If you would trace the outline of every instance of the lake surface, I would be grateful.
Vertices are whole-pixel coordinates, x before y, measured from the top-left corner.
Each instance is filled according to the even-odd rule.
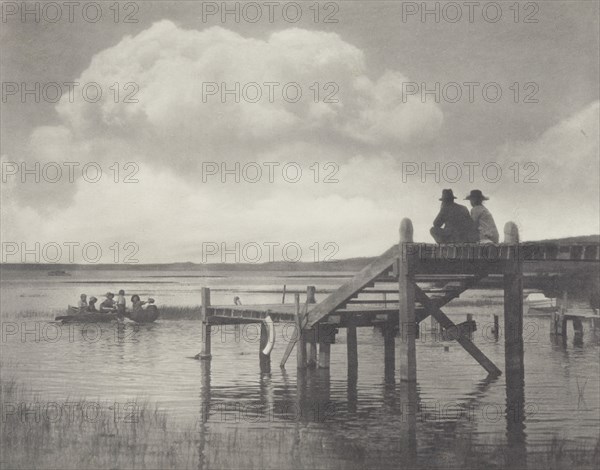
[[[134,293],[155,298],[159,306],[199,306],[201,286],[211,287],[212,304],[230,304],[237,294],[245,304],[281,302],[281,293],[248,292],[281,288],[304,290],[308,284],[324,290],[338,287],[346,278],[277,272],[223,273],[200,277],[197,272],[111,271],[74,271],[70,277],[48,277],[45,272],[3,271],[0,289],[2,320],[2,380],[12,379],[45,401],[61,403],[69,398],[84,398],[102,403],[117,403],[124,409],[134,399],[146,400],[164,410],[171,420],[202,430],[213,445],[202,451],[209,456],[219,446],[209,439],[232,429],[240,433],[240,460],[253,468],[253,455],[261,450],[243,442],[254,434],[268,440],[301,469],[305,460],[319,455],[324,467],[339,468],[357,458],[384,466],[401,458],[407,435],[406,391],[384,375],[382,334],[371,328],[358,328],[359,356],[358,377],[347,377],[345,330],[341,329],[331,350],[331,371],[309,371],[297,387],[294,351],[284,371],[278,365],[293,330],[282,324],[277,325],[277,340],[272,355],[272,373],[260,374],[258,360],[258,331],[255,325],[223,328],[214,332],[211,363],[189,359],[200,351],[200,323],[193,320],[170,320],[162,317],[152,325],[62,325],[51,322],[69,304],[75,304],[81,292],[101,298],[104,292],[125,289],[128,296]],[[417,343],[418,383],[413,393],[416,406],[414,427],[408,431],[415,441],[408,444],[420,458],[451,459],[461,441],[482,447],[508,443],[532,451],[542,450],[556,437],[571,445],[594,446],[599,437],[600,404],[599,341],[585,320],[583,344],[574,344],[571,324],[567,344],[557,344],[551,339],[549,318],[525,317],[525,367],[523,420],[507,416],[506,376],[488,381],[485,371],[455,342],[436,340],[425,330]],[[471,312],[479,327],[472,340],[504,371],[504,342],[490,334],[491,314],[502,315],[502,291],[469,291],[461,297],[459,306],[443,309],[457,322]],[[274,463],[274,468],[289,466],[282,458]],[[480,299],[476,305],[468,306],[468,301]],[[317,293],[317,301],[327,294]]]

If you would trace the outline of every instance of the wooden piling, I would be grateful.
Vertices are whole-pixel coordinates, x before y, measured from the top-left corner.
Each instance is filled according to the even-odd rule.
[[[394,381],[395,369],[395,332],[394,325],[388,323],[383,331],[384,345],[384,374],[385,382],[389,383]]]
[[[300,308],[300,296],[297,292],[294,296],[295,306],[296,323],[298,338],[296,345],[297,351],[297,368],[302,369],[306,368],[306,344],[305,337],[303,333],[303,319],[301,315]]]
[[[493,315],[493,327],[492,332],[496,341],[499,337],[499,316],[497,315]]]
[[[260,336],[259,347],[259,364],[261,373],[270,373],[271,367],[270,355],[263,354],[263,349],[267,346],[269,338],[267,326],[266,326],[265,322],[261,322]]]
[[[349,377],[357,371],[358,363],[357,338],[357,330],[355,325],[351,324],[347,326],[347,352],[348,374]]]
[[[401,336],[400,341],[400,353],[399,358],[400,380],[409,382],[416,381],[416,355],[415,332],[416,323],[415,316],[415,287],[412,270],[411,262],[413,254],[410,246],[406,245],[413,242],[413,228],[411,220],[406,218],[401,221],[399,232],[400,237],[399,244],[399,258],[398,267],[399,289],[399,327]]]
[[[522,262],[519,257],[518,250],[515,250],[513,257],[507,261],[507,265],[504,274],[504,313],[505,359],[507,377],[512,376],[520,377],[524,375],[523,319],[523,291]],[[505,239],[505,243],[517,245],[519,242],[519,235],[517,226],[512,222],[507,222],[504,229]]]
[[[583,323],[581,318],[579,317],[572,317],[572,321],[574,332],[574,344],[579,345],[583,344],[583,337],[584,333],[583,328]]]
[[[307,286],[307,303],[312,304],[316,303],[316,287],[314,286]]]
[[[202,304],[201,309],[201,325],[202,329],[201,338],[201,350],[197,357],[203,360],[211,360],[211,326],[208,320],[208,307],[210,307],[210,289],[205,287],[201,288],[201,300]]]
[[[310,339],[307,343],[307,350],[308,348],[307,357],[307,367],[312,368],[317,367],[317,345],[314,332],[310,335]],[[307,286],[307,293],[306,300],[307,304],[316,304],[316,298],[315,296],[316,290],[315,286]]]

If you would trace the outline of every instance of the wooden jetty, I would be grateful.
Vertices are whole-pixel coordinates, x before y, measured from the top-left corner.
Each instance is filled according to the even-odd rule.
[[[548,272],[568,271],[582,265],[597,271],[600,259],[600,244],[595,243],[567,245],[520,243],[517,226],[509,221],[504,228],[504,242],[499,244],[427,244],[414,242],[412,222],[404,218],[400,225],[400,241],[366,266],[352,278],[317,303],[314,286],[308,288],[305,302],[301,305],[299,293],[294,293],[294,304],[242,305],[212,305],[209,288],[202,288],[202,344],[198,359],[209,360],[211,356],[211,325],[227,324],[264,323],[268,318],[275,322],[294,322],[298,333],[288,345],[281,363],[283,367],[293,348],[297,349],[297,368],[303,369],[313,366],[326,369],[330,367],[330,350],[339,328],[346,328],[349,377],[355,374],[358,362],[356,327],[376,326],[382,330],[386,374],[398,373],[401,381],[416,382],[416,340],[420,323],[429,317],[443,332],[454,331],[453,338],[492,376],[499,376],[502,371],[472,342],[468,333],[453,322],[443,311],[443,307],[482,280],[493,278],[499,281],[504,291],[504,321],[505,363],[507,379],[514,376],[519,384],[524,374],[523,347],[523,265],[534,264],[537,273],[547,262]],[[261,330],[260,364],[263,371],[270,371],[270,359],[263,352],[268,341],[269,329],[263,326]],[[498,334],[498,317],[495,316],[495,333]],[[442,288],[430,287],[441,282],[446,285]],[[385,300],[373,299],[374,295],[383,295]],[[582,320],[575,317],[574,322],[579,326]],[[564,313],[557,323],[566,321]]]

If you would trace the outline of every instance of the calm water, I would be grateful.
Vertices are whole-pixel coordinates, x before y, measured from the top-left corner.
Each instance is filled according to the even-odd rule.
[[[297,460],[315,454],[339,463],[359,455],[373,463],[384,453],[392,460],[407,437],[404,409],[407,393],[384,377],[383,344],[380,333],[372,328],[359,328],[359,367],[357,379],[347,377],[345,331],[341,329],[331,353],[331,370],[310,372],[297,388],[294,351],[284,372],[278,365],[292,330],[278,324],[276,344],[272,354],[272,374],[261,376],[258,366],[258,337],[255,325],[213,332],[213,359],[208,371],[206,364],[189,358],[200,350],[200,322],[162,319],[150,325],[101,326],[70,326],[51,323],[54,315],[75,302],[81,292],[101,298],[102,293],[123,288],[129,293],[155,297],[158,305],[198,305],[200,286],[211,286],[213,304],[231,304],[235,294],[245,303],[280,303],[281,294],[250,293],[245,290],[282,288],[305,290],[306,285],[316,285],[319,290],[337,287],[344,279],[332,277],[292,277],[283,273],[219,274],[215,277],[198,277],[194,272],[82,272],[67,277],[48,278],[45,273],[3,272],[0,295],[3,326],[2,351],[2,379],[12,378],[48,401],[62,402],[68,397],[123,404],[140,397],[158,405],[174,420],[216,435],[234,427],[246,438],[254,432],[264,437],[274,429],[273,444]],[[554,344],[550,337],[548,318],[525,318],[524,428],[506,416],[507,398],[504,377],[489,381],[483,369],[455,342],[433,341],[427,331],[417,345],[418,383],[413,397],[418,405],[413,433],[418,456],[452,454],[464,435],[474,439],[474,445],[502,444],[516,441],[530,450],[540,449],[557,436],[571,443],[594,445],[599,435],[599,343],[585,320],[583,344],[575,345],[570,324],[568,344]],[[486,298],[488,304],[468,307],[461,306],[443,309],[458,322],[471,312],[479,325],[473,341],[504,371],[504,341],[495,341],[489,329],[492,314],[502,315],[501,291],[470,291],[459,300]]]

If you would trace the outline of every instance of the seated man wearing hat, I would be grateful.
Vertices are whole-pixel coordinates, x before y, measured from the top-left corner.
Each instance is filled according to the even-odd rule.
[[[442,202],[440,211],[433,223],[430,233],[437,243],[443,244],[452,243],[470,243],[478,241],[478,236],[472,219],[467,208],[454,202],[455,197],[451,189],[444,189],[440,200]]]
[[[114,299],[114,294],[110,292],[109,291],[106,295],[106,299],[100,304],[100,312],[106,313],[107,312],[112,312],[116,310],[116,307]]]
[[[499,234],[493,218],[491,214],[487,208],[483,206],[483,201],[490,199],[482,194],[481,190],[472,190],[465,200],[469,200],[472,206],[471,215],[478,233],[480,243],[499,243]]]

